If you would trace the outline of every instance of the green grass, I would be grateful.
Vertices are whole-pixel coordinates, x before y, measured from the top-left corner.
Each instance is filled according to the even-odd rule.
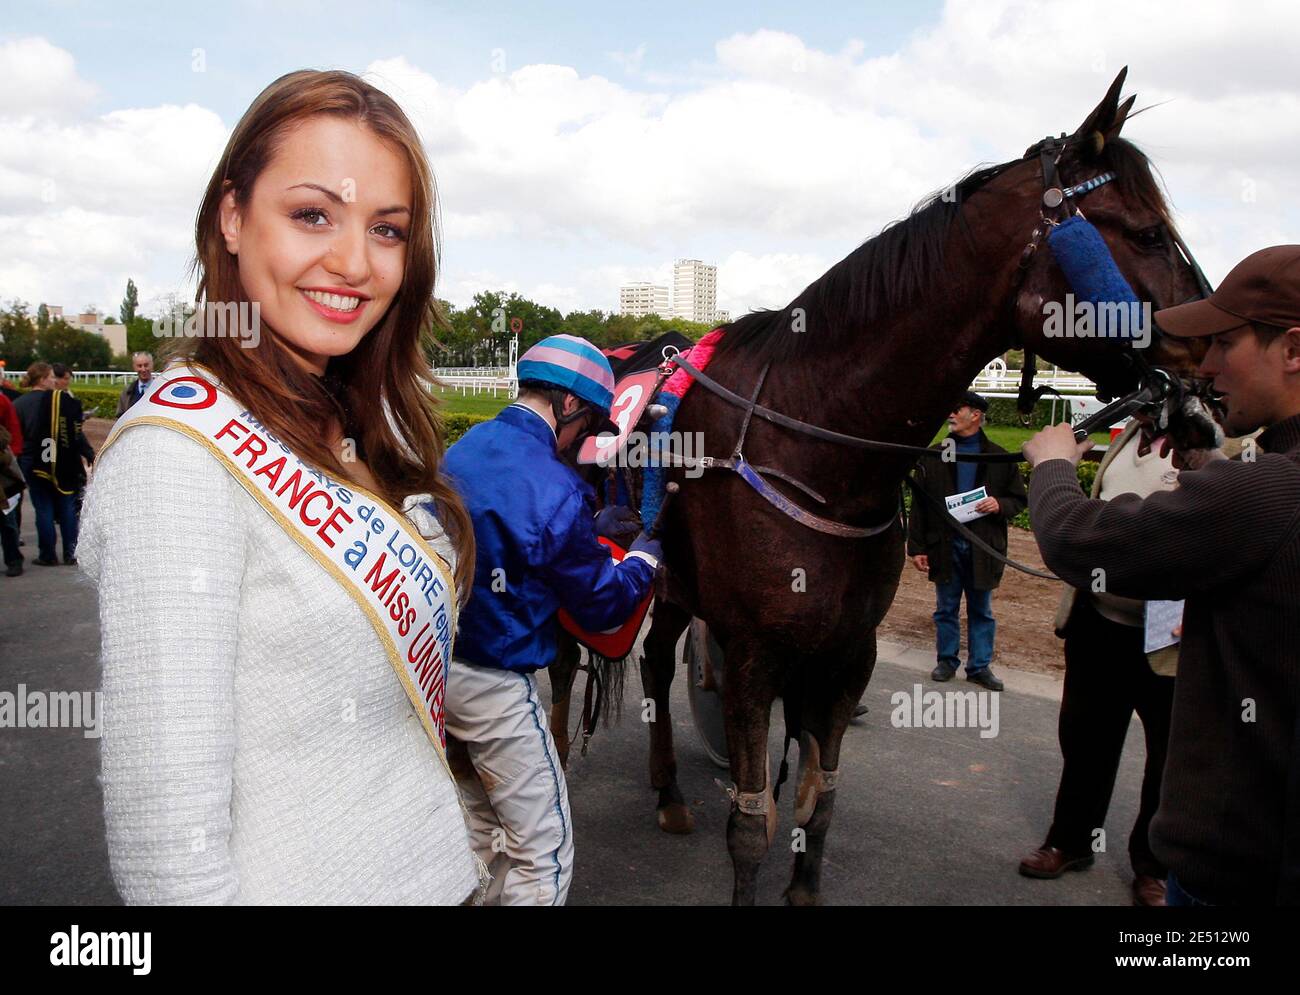
[[[1038,429],[1015,426],[1002,426],[993,425],[985,427],[984,431],[991,440],[1008,451],[1018,451],[1027,440],[1037,433]],[[1090,437],[1094,443],[1100,445],[1108,445],[1110,436],[1108,432],[1095,432]],[[935,439],[938,441],[947,435],[946,426]]]
[[[463,398],[458,390],[440,390],[434,392],[434,396],[444,402],[440,409],[444,414],[463,414],[493,417],[503,408],[512,402],[503,392],[494,397],[489,393],[481,393],[476,396],[468,392]]]

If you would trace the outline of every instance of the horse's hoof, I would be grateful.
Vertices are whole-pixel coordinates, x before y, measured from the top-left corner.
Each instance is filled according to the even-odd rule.
[[[660,829],[667,833],[679,835],[691,834],[694,828],[694,817],[684,803],[672,803],[657,810],[657,820]]]
[[[785,905],[793,907],[814,907],[822,905],[820,896],[802,888],[790,887],[784,894]]]

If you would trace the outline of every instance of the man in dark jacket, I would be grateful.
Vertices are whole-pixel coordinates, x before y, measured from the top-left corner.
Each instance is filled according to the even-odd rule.
[[[1233,437],[1267,428],[1238,458],[1228,459],[1218,450],[1181,452],[1178,488],[1142,499],[1128,493],[1105,503],[1081,494],[1073,466],[1088,444],[1076,444],[1068,424],[1046,428],[1023,446],[1034,467],[1031,500],[1036,537],[1047,565],[1070,584],[1131,598],[1185,601],[1170,734],[1160,802],[1149,832],[1152,851],[1169,870],[1167,904],[1300,904],[1300,608],[1300,244],[1263,249],[1237,264],[1210,298],[1158,312],[1155,321],[1169,335],[1211,337],[1200,371],[1225,398],[1224,432]]]
[[[967,679],[997,692],[1004,686],[991,670],[996,624],[991,607],[992,591],[999,585],[1005,564],[958,535],[938,510],[948,499],[961,496],[978,516],[965,523],[972,533],[1003,554],[1007,548],[1007,522],[1025,508],[1026,494],[1017,463],[981,463],[929,458],[920,461],[915,474],[929,501],[919,496],[912,504],[907,551],[917,569],[926,572],[936,587],[935,621],[937,662],[931,676],[936,681],[949,681],[960,666],[960,607],[963,593],[966,597],[968,629]],[[950,435],[936,449],[955,456],[959,453],[1003,453],[1007,452],[988,439],[982,429],[989,402],[980,395],[970,390],[949,417]]]
[[[142,398],[152,385],[153,373],[153,358],[151,354],[146,352],[137,352],[132,357],[133,367],[137,374],[137,380],[131,382],[121,391],[115,417],[120,417],[135,403]]]

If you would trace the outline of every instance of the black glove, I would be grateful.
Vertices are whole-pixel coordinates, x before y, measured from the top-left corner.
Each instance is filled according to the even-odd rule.
[[[635,552],[643,552],[654,558],[657,562],[663,559],[663,551],[661,543],[656,539],[650,537],[645,532],[641,532],[633,542],[629,550],[629,554]]]
[[[625,533],[636,532],[640,527],[640,516],[630,508],[625,506],[610,506],[603,509],[595,516],[594,525],[597,535],[613,538]]]

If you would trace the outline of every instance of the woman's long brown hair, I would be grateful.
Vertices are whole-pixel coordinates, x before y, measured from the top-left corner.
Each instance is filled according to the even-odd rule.
[[[455,580],[462,603],[472,587],[475,544],[471,521],[460,497],[440,471],[446,447],[424,345],[445,322],[433,295],[440,250],[436,186],[424,149],[411,122],[391,97],[349,72],[302,70],[282,76],[261,92],[238,122],[209,183],[196,219],[196,253],[191,270],[198,276],[196,305],[249,301],[239,277],[237,257],[228,251],[220,228],[220,203],[227,190],[234,189],[239,209],[247,211],[256,179],[272,160],[287,129],[309,117],[325,113],[360,123],[405,156],[413,178],[412,209],[403,283],[388,312],[351,353],[330,360],[328,373],[340,378],[365,459],[386,500],[399,509],[408,494],[431,493],[440,520],[457,552]],[[345,414],[317,377],[304,370],[274,335],[262,335],[257,348],[244,348],[238,336],[172,340],[178,351],[209,367],[266,427],[304,460],[330,475],[357,483],[321,428]]]

